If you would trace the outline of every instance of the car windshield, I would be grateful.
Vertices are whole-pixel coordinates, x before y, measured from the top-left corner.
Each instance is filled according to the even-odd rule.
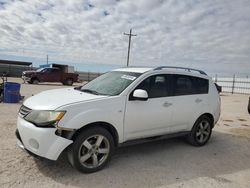
[[[98,95],[106,95],[113,96],[118,95],[123,91],[134,81],[142,74],[138,73],[128,72],[116,71],[111,71],[113,72],[109,72],[98,77],[92,81],[88,83],[80,88],[81,91],[90,93]]]

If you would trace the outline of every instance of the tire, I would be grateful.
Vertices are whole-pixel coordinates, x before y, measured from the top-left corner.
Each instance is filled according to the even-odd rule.
[[[212,120],[208,117],[204,115],[205,116],[201,116],[195,123],[192,129],[188,135],[187,138],[187,140],[191,145],[196,146],[202,146],[206,144],[209,140],[211,136],[213,124],[212,125]]]
[[[68,79],[66,80],[64,85],[72,86],[73,84],[73,80],[72,79]]]
[[[31,82],[33,84],[39,84],[39,80],[35,78],[36,79],[32,79]]]
[[[94,127],[83,130],[78,136],[77,136],[73,144],[68,150],[67,155],[68,153],[68,159],[71,165],[75,168],[81,172],[88,173],[90,173],[98,171],[104,168],[108,163],[109,162],[114,150],[114,142],[113,138],[109,132],[105,129],[100,127]]]

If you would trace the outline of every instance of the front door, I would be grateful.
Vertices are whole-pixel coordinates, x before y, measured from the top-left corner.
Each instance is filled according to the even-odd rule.
[[[50,68],[45,68],[41,73],[40,77],[40,81],[45,82],[50,82],[51,78],[52,79],[51,75],[52,77],[51,71],[53,70]]]
[[[146,79],[139,84],[135,89],[142,89],[147,91],[149,97],[147,101],[134,100],[133,95],[133,91],[131,92],[128,100],[126,106],[124,128],[124,134],[125,140],[129,140],[146,137],[154,136],[163,134],[168,133],[170,127],[172,122],[172,115],[174,103],[173,105],[172,100],[169,96],[168,98],[169,93],[168,88],[168,76],[164,74],[151,76]]]

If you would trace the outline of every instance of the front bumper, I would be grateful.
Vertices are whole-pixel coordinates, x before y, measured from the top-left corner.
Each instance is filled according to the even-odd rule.
[[[57,160],[57,159],[63,150],[72,143],[74,141],[58,136],[55,134],[56,128],[41,128],[37,127],[18,116],[17,125],[17,134],[16,132],[18,146],[31,152],[39,156],[52,160]]]
[[[31,79],[31,78],[23,75],[22,78],[24,81],[30,81]]]

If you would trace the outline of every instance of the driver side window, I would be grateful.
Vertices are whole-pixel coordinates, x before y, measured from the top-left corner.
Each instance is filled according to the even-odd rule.
[[[168,96],[167,81],[167,75],[155,75],[147,78],[139,84],[136,88],[137,89],[142,89],[147,91],[149,98],[155,98],[164,97]],[[134,92],[133,90],[132,94],[133,96],[133,92]]]

